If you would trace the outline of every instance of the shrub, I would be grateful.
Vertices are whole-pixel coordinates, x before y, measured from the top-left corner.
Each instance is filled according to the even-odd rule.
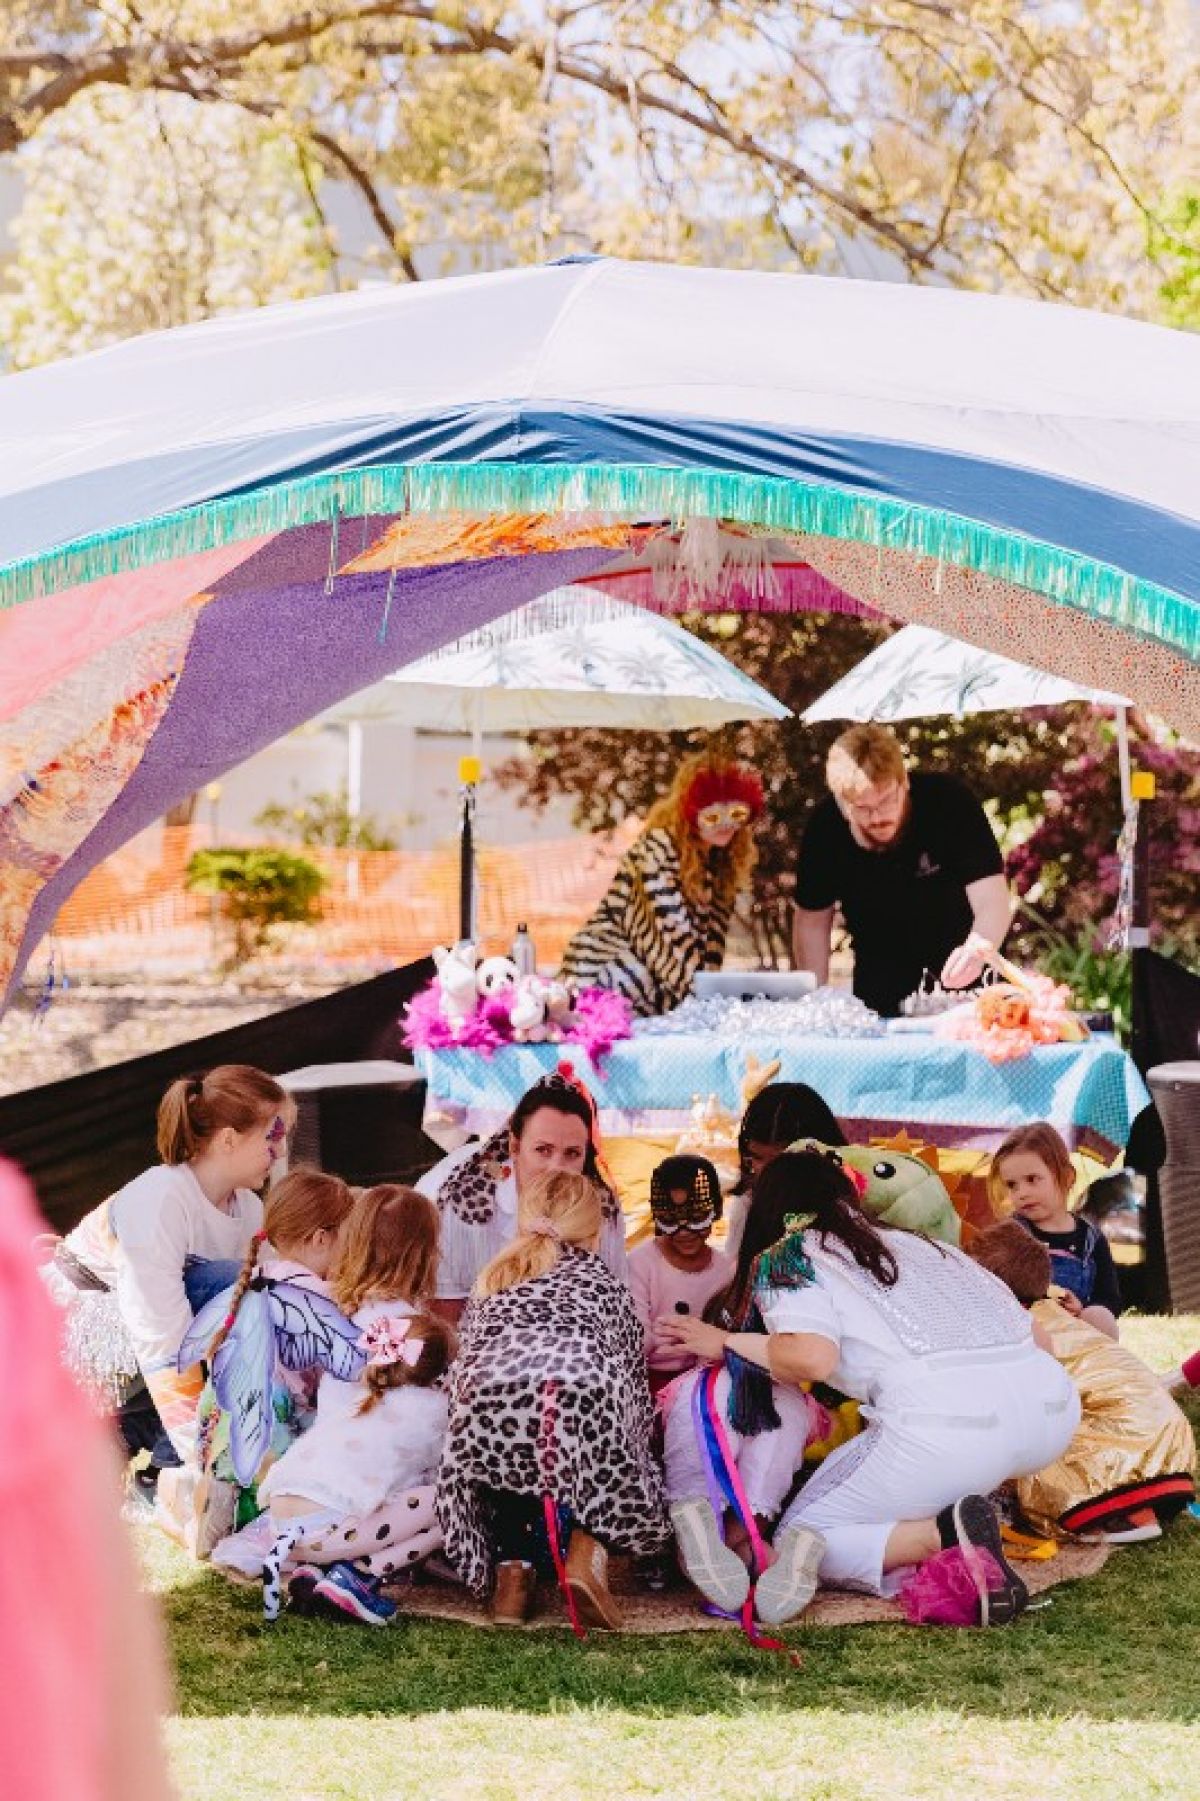
[[[291,923],[308,923],[319,917],[318,897],[327,879],[319,868],[306,858],[276,849],[213,848],[196,851],[188,863],[185,879],[187,887],[194,892],[214,894],[222,897],[224,913],[233,925],[233,967],[238,966],[269,945],[274,927]]]

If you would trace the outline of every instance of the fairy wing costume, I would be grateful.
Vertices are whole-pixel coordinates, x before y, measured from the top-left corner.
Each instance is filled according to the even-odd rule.
[[[272,1391],[277,1357],[288,1370],[322,1369],[347,1382],[358,1377],[366,1362],[358,1328],[329,1299],[288,1281],[278,1281],[260,1275],[253,1278],[230,1321],[233,1287],[217,1295],[196,1315],[177,1353],[180,1372],[209,1359],[210,1347],[223,1326],[230,1327],[211,1358],[211,1379],[216,1400],[229,1418],[231,1463],[239,1485],[250,1487],[270,1446],[273,1416]]]

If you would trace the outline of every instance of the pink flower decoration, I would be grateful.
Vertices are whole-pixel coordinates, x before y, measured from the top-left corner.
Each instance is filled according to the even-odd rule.
[[[415,1367],[422,1353],[422,1341],[409,1338],[411,1322],[407,1317],[384,1316],[371,1322],[359,1339],[359,1345],[367,1353],[368,1367],[385,1367],[402,1361],[410,1367]]]

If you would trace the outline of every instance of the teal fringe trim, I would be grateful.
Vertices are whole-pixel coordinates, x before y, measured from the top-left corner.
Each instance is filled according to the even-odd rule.
[[[872,544],[938,559],[1033,591],[1060,604],[1158,641],[1194,660],[1200,659],[1200,604],[1069,550],[942,511],[849,491],[830,484],[804,483],[758,475],[641,465],[472,463],[427,463],[328,473],[231,497],[83,539],[0,569],[0,610],[101,578],[250,538],[273,535],[303,525],[378,513],[579,513],[678,523],[694,517],[720,518],[781,533],[804,533]]]

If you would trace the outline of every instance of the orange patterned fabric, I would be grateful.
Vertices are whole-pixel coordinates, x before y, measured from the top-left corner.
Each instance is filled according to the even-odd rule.
[[[398,568],[412,568],[593,547],[610,547],[615,551],[627,550],[646,536],[645,530],[628,521],[608,522],[582,515],[473,515],[460,512],[435,515],[410,515],[394,520],[365,551],[343,566],[340,574],[370,573]]]

